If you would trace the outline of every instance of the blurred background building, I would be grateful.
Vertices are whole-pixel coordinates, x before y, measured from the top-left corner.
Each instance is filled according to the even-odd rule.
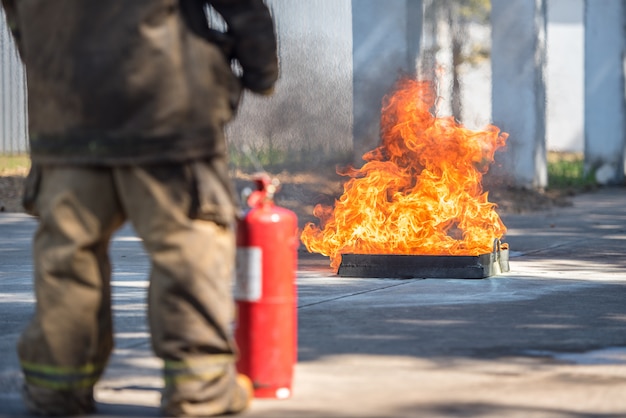
[[[559,153],[584,157],[584,167],[600,184],[624,184],[626,128],[625,83],[626,5],[623,0],[310,0],[304,1],[266,0],[276,20],[281,64],[281,77],[274,96],[269,99],[245,95],[239,118],[228,129],[233,164],[241,169],[254,168],[260,164],[267,168],[332,169],[338,162],[360,164],[362,154],[378,145],[378,128],[382,99],[401,75],[409,75],[436,79],[440,99],[437,111],[440,116],[450,115],[474,130],[492,122],[510,134],[507,149],[499,157],[499,173],[515,186],[541,188],[548,184],[548,154]],[[24,73],[3,18],[0,23],[0,153],[27,153]]]

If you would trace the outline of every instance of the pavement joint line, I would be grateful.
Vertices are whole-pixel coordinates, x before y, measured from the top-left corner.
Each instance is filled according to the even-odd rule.
[[[391,288],[406,285],[417,281],[424,280],[423,278],[414,278],[416,279],[401,280],[403,282],[387,286],[356,292],[327,299],[299,306],[297,309],[307,308],[313,306],[346,298],[363,294],[370,293]]]
[[[562,247],[567,245],[574,244],[586,241],[589,241],[590,238],[582,238],[574,240],[558,243],[542,248],[529,250],[525,252],[518,252],[515,257],[522,257],[527,255],[531,255],[540,253],[544,251]]]
[[[149,337],[145,337],[145,339],[137,342],[126,345],[121,345],[115,348],[124,349],[132,349],[137,348],[143,346],[147,346],[145,347],[149,348],[150,342]]]

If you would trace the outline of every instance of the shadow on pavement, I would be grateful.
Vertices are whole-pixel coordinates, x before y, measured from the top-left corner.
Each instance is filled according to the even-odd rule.
[[[366,294],[352,297],[349,304],[338,300],[299,309],[299,361],[304,362],[339,354],[360,354],[410,356],[432,359],[450,357],[495,358],[503,356],[519,356],[530,350],[546,350],[558,352],[580,352],[602,347],[626,346],[626,283],[576,284],[569,280],[551,280],[552,292],[535,298],[532,286],[540,286],[540,282],[527,284],[528,288],[511,285],[516,279],[490,279],[500,298],[508,294],[508,299],[499,302],[489,301],[489,294],[485,294],[477,303],[470,303],[471,295],[462,303],[432,304],[426,299],[419,299],[421,291],[431,291],[429,280],[417,281],[393,288],[398,293],[395,300],[388,295],[380,300]],[[444,280],[436,283],[439,293],[457,293],[469,289],[472,285],[456,280]],[[411,298],[410,292],[414,292],[421,303],[404,303]]]

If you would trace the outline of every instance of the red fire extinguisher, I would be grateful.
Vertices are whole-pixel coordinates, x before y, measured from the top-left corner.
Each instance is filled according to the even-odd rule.
[[[248,376],[253,381],[255,397],[284,399],[291,396],[294,366],[297,358],[297,291],[295,282],[297,265],[297,217],[292,211],[276,206],[273,200],[278,184],[264,174],[256,179],[257,190],[251,193],[247,200],[249,210],[237,225],[237,249],[236,278],[234,294],[237,306],[235,337],[239,348],[238,371]]]

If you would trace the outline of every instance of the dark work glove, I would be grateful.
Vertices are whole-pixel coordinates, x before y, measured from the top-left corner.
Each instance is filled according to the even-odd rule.
[[[242,69],[241,81],[244,87],[258,94],[268,95],[272,93],[278,74],[277,42],[272,19],[269,11],[262,0],[179,0],[179,6],[184,20],[193,33],[219,46],[228,60],[237,59]],[[207,4],[211,5],[224,19],[228,26],[226,33],[215,30],[210,28],[205,10]]]

